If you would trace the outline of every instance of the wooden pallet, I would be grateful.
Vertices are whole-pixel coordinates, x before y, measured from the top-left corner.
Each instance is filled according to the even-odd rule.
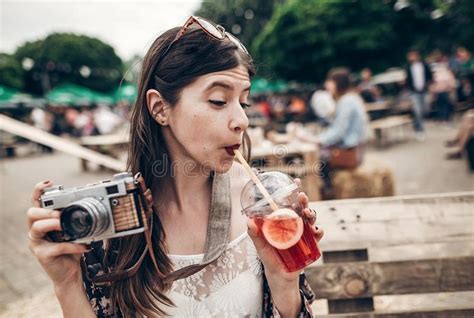
[[[312,305],[317,317],[474,317],[474,192],[437,195],[314,202],[309,205],[318,211],[318,222],[324,229],[326,234],[320,244],[323,251],[323,258],[305,270],[309,281],[317,296],[318,300]]]

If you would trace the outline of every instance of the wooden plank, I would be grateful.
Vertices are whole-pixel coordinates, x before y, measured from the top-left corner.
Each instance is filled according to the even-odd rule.
[[[328,221],[344,218],[346,222],[364,222],[390,220],[396,217],[398,219],[411,219],[421,217],[429,218],[429,221],[435,221],[441,217],[457,215],[471,215],[474,207],[474,190],[469,192],[451,193],[416,196],[402,196],[371,198],[310,202],[310,206],[318,211],[318,215],[322,217],[327,217]]]
[[[337,251],[323,250],[322,261],[315,262],[308,266],[321,266],[325,264],[332,263],[363,261],[379,262],[400,261],[409,261],[428,259],[456,257],[474,256],[474,240],[461,241],[434,243],[418,243],[392,246],[374,247],[367,249],[335,250]]]
[[[399,246],[371,247],[368,251],[369,256],[368,259],[373,262],[401,261],[408,260],[416,260],[455,257],[474,256],[474,240],[469,240],[467,241],[444,242],[438,243],[415,244],[397,245]]]
[[[76,143],[54,135],[11,118],[0,114],[0,129],[33,141],[72,155],[98,164],[117,171],[125,171],[126,167],[126,163],[86,148]]]
[[[421,220],[414,220],[409,223],[403,220],[398,220],[355,224],[347,224],[343,223],[334,225],[325,222],[322,217],[317,221],[325,231],[324,239],[320,241],[320,246],[323,250],[328,251],[358,249],[376,247],[397,246],[406,244],[427,243],[435,243],[461,241],[466,241],[473,238],[473,231],[470,225],[473,221],[473,217],[460,217],[449,219],[443,219],[439,222],[428,224]]]
[[[396,246],[414,244],[445,243],[460,241],[468,241],[474,239],[474,192],[433,195],[421,197],[417,196],[348,200],[313,202],[308,204],[318,212],[318,222],[325,230],[325,236],[320,244],[323,250],[330,251],[367,248],[376,247]]]
[[[474,290],[474,256],[465,257],[411,261],[375,263],[363,262],[338,264],[310,267],[304,270],[310,284],[317,293],[317,298],[336,299],[346,299],[358,297],[371,297],[377,295],[409,294],[416,293],[441,292]]]
[[[418,294],[373,296],[374,308],[374,312],[369,314],[369,316],[378,317],[385,314],[405,315],[409,314],[416,315],[423,312],[426,313],[434,312],[439,314],[443,313],[445,317],[453,317],[446,314],[449,313],[453,314],[457,311],[466,312],[472,312],[474,307],[474,291],[463,291],[459,292],[424,293]],[[328,303],[326,299],[318,299],[311,304],[312,310],[316,317],[321,317],[329,314]],[[331,315],[330,317],[339,317],[342,315]],[[433,317],[441,317],[439,315]]]
[[[433,311],[437,310],[441,311],[445,310],[466,309],[474,309],[474,291],[462,291],[460,292],[446,292],[438,293],[418,294],[398,295],[380,296],[374,297],[374,303],[375,311],[380,313],[399,312],[428,311]]]

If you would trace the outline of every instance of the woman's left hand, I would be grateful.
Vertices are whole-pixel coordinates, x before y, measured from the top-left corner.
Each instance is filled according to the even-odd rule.
[[[269,280],[273,279],[290,282],[298,279],[300,271],[291,272],[287,272],[284,266],[281,262],[273,247],[265,239],[253,219],[249,219],[247,224],[248,226],[248,232],[256,248],[258,254],[264,266],[266,275]],[[307,196],[303,191],[298,194],[298,200],[302,207],[303,217],[310,225],[316,240],[318,241],[322,238],[324,234],[323,230],[315,226],[316,218],[316,214],[308,208],[308,204],[309,200]],[[296,179],[296,183],[300,183],[298,179]]]

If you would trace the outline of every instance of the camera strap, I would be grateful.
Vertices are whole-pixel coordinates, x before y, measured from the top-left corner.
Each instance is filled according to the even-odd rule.
[[[213,173],[212,191],[211,198],[211,208],[208,221],[207,234],[204,257],[201,263],[187,266],[165,275],[164,279],[164,283],[169,283],[180,279],[185,278],[198,272],[208,265],[216,260],[225,250],[229,240],[231,217],[231,206],[230,177],[228,173],[221,174]],[[152,241],[153,217],[156,212],[153,207],[147,207],[146,199],[142,198],[143,209],[145,216],[144,220],[150,220],[150,224],[145,224],[145,229],[144,234],[146,241],[146,247],[135,264],[128,269],[102,274],[91,278],[84,262],[81,262],[82,271],[86,276],[88,280],[96,284],[101,284],[124,279],[134,276],[139,269],[148,253],[157,271],[161,273],[154,253]]]

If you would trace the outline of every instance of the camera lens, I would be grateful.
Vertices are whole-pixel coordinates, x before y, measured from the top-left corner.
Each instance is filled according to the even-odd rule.
[[[109,216],[105,207],[97,200],[93,198],[86,198],[75,202],[62,210],[61,217],[61,223],[63,231],[70,241],[92,236],[98,236],[106,229],[109,223]]]

